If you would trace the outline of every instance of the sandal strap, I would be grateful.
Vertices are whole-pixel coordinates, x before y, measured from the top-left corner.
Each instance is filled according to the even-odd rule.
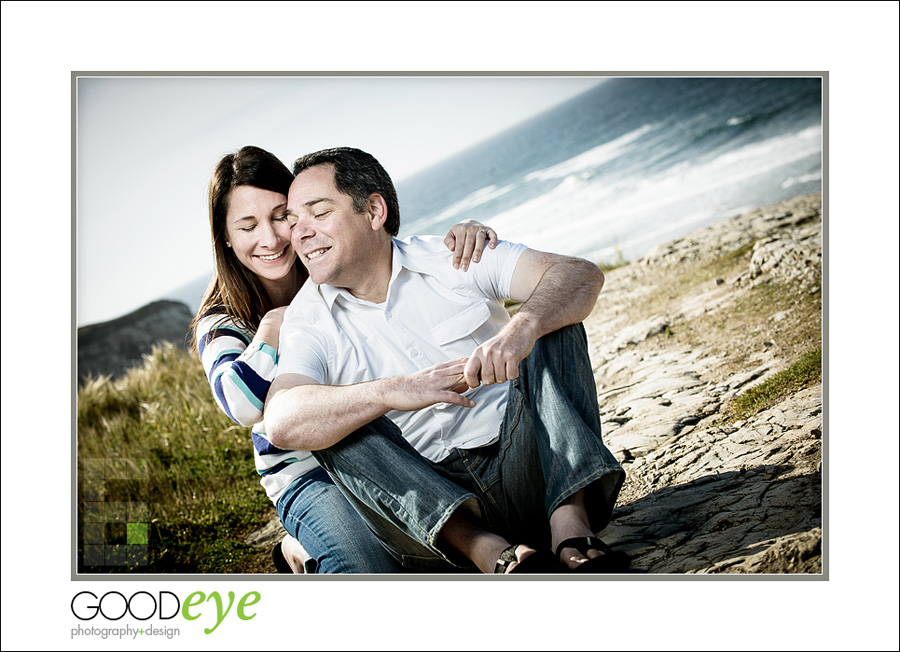
[[[519,561],[516,555],[516,551],[520,544],[513,544],[502,551],[496,564],[494,570],[494,574],[505,574],[508,567],[511,563]]]
[[[556,553],[557,559],[564,548],[574,548],[584,555],[587,555],[588,550],[593,549],[606,554],[612,551],[608,545],[598,538],[591,536],[584,536],[580,537],[575,537],[567,539],[561,542],[557,548]]]

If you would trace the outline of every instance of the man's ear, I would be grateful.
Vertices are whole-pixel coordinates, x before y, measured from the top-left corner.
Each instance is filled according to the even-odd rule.
[[[367,208],[367,215],[370,221],[372,230],[378,230],[382,228],[388,217],[388,209],[384,198],[378,193],[373,193],[368,197]]]

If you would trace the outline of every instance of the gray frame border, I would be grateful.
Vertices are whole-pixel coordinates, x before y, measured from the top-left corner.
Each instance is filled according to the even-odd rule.
[[[829,369],[828,346],[829,283],[828,264],[829,236],[829,71],[774,71],[762,72],[740,71],[503,71],[315,71],[303,72],[281,71],[71,71],[71,131],[70,135],[71,227],[71,340],[70,380],[72,389],[71,402],[71,581],[235,581],[433,581],[609,581],[828,581],[830,568],[829,531],[829,431],[828,390]],[[822,573],[813,575],[735,575],[642,574],[582,577],[575,575],[528,576],[503,578],[486,575],[442,575],[428,574],[388,575],[280,576],[276,574],[155,574],[147,573],[77,573],[78,530],[77,381],[77,187],[78,173],[77,164],[78,140],[77,95],[78,79],[90,77],[440,77],[567,77],[817,77],[822,79],[822,241],[823,250],[822,309],[823,378],[822,383],[823,411],[822,462]]]

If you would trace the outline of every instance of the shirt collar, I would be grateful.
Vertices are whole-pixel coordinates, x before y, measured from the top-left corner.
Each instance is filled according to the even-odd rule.
[[[397,245],[403,243],[399,240],[393,237],[392,242],[392,272],[387,297],[390,298],[391,288],[396,278],[403,267],[415,270],[410,264],[409,256],[404,254],[403,249]],[[327,305],[329,310],[333,310],[334,304],[339,296],[345,300],[357,303],[362,303],[366,305],[373,305],[368,302],[361,301],[356,298],[346,290],[325,284],[322,284],[318,286],[320,295]]]

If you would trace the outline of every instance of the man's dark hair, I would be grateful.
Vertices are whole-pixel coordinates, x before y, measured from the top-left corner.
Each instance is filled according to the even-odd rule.
[[[293,165],[293,173],[295,177],[303,171],[313,167],[331,164],[334,168],[334,181],[337,189],[352,198],[353,208],[357,213],[364,212],[371,193],[377,193],[383,197],[387,206],[388,212],[384,230],[393,237],[399,233],[400,219],[399,204],[395,188],[391,179],[387,172],[373,156],[359,149],[343,147],[318,151],[298,158]]]

